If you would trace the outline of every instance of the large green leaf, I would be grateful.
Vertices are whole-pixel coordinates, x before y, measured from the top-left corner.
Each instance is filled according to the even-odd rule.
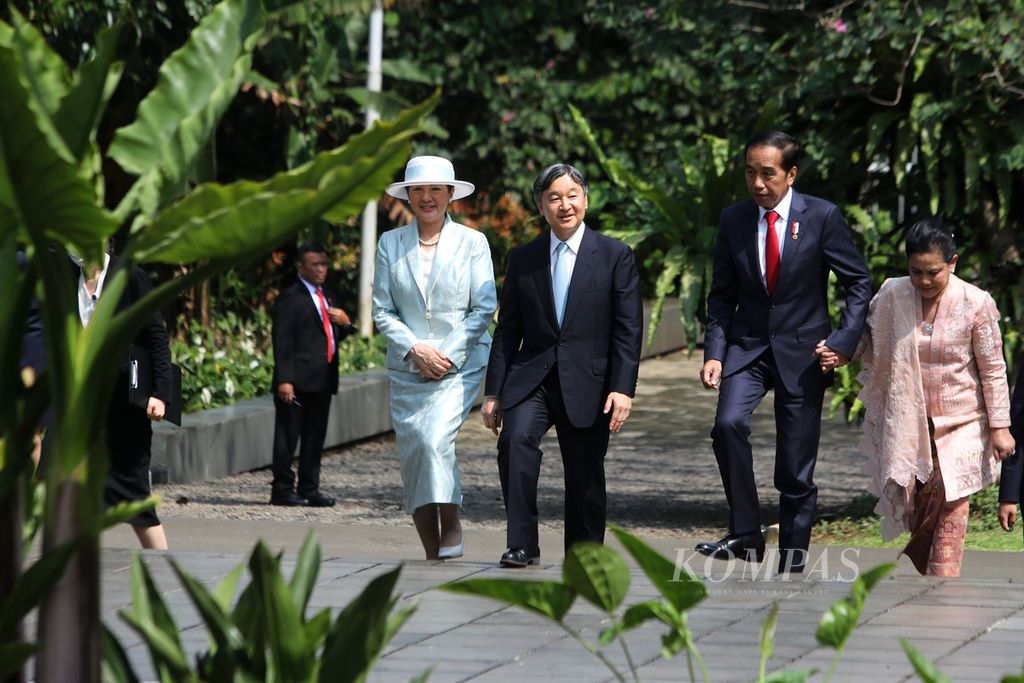
[[[120,80],[122,69],[120,64],[114,64],[121,27],[117,25],[106,29],[99,34],[94,55],[75,73],[75,83],[63,99],[54,117],[54,123],[74,159],[80,161],[93,143],[95,130],[107,103]]]
[[[181,263],[203,260],[241,259],[264,251],[280,243],[299,228],[321,214],[334,221],[346,219],[361,209],[367,200],[375,198],[406,160],[410,137],[420,130],[423,117],[437,104],[439,92],[429,99],[407,110],[394,122],[378,122],[369,130],[355,136],[340,148],[324,153],[297,169],[278,174],[264,182],[239,182],[228,185],[208,184],[201,186],[182,201],[164,211],[129,246],[136,260]]]
[[[234,651],[242,651],[244,647],[241,634],[231,621],[229,616],[209,591],[183,569],[177,562],[172,559],[171,564],[175,572],[202,618],[209,634],[216,646],[218,653]]]
[[[702,581],[687,572],[678,571],[675,565],[641,540],[615,525],[608,526],[612,532],[634,559],[664,598],[680,612],[684,612],[707,597],[707,590]]]
[[[26,21],[17,10],[12,9],[13,30],[5,25],[0,30],[0,44],[14,49],[21,63],[25,80],[29,84],[33,98],[48,116],[56,112],[60,101],[68,91],[69,81],[67,67],[58,55],[50,48],[42,34],[32,25]]]
[[[101,679],[108,683],[138,683],[138,679],[123,648],[115,636],[105,624],[101,624]]]
[[[625,598],[630,584],[629,568],[621,557],[611,549],[601,544],[589,542],[580,542],[571,547],[563,563],[563,582],[592,604],[609,614],[613,614]]]
[[[314,651],[306,646],[305,635],[299,611],[281,574],[278,561],[261,541],[257,543],[250,558],[249,567],[259,607],[258,618],[265,620],[266,645],[269,649],[271,669],[276,677],[283,674],[296,680],[302,680],[315,664]]]
[[[867,595],[874,586],[894,569],[896,565],[892,563],[886,563],[872,568],[857,577],[851,587],[850,596],[836,601],[822,617],[816,632],[816,637],[819,643],[838,649],[842,649],[855,630]]]
[[[320,564],[320,547],[316,541],[314,531],[310,530],[298,554],[297,562],[290,581],[289,586],[294,604],[298,607],[300,616],[304,614],[314,587]]]
[[[157,85],[139,105],[136,121],[117,132],[107,153],[125,170],[140,176],[138,183],[156,188],[160,198],[165,199],[187,174],[195,156],[204,146],[249,71],[252,49],[264,26],[260,0],[224,0],[195,28],[186,44],[170,56],[161,66]],[[123,219],[131,212],[123,203],[118,212]]]
[[[159,495],[151,495],[145,499],[137,501],[124,501],[106,510],[98,522],[98,526],[99,530],[105,530],[126,522],[139,514],[157,507],[161,501]]]
[[[135,552],[132,557],[131,571],[132,579],[132,603],[130,609],[123,609],[119,611],[120,616],[140,634],[146,642],[155,667],[158,672],[170,674],[180,673],[189,667],[179,637],[179,630],[139,553]]]
[[[815,669],[797,669],[793,670],[773,673],[769,675],[764,679],[764,683],[804,683],[813,675],[818,671]]]
[[[392,595],[401,570],[399,566],[373,580],[339,615],[326,641],[320,664],[319,681],[326,683],[353,683],[364,680],[367,673],[386,645],[394,631],[389,627],[390,613],[395,601]],[[411,612],[404,610],[406,620]]]
[[[937,668],[935,664],[924,656],[905,639],[899,638],[901,646],[905,652],[919,678],[925,683],[951,683],[949,679]]]
[[[33,609],[38,606],[40,599],[49,592],[61,576],[68,561],[78,546],[78,542],[69,541],[47,551],[26,571],[17,580],[7,596],[0,604],[0,633],[7,633]]]
[[[39,111],[35,101],[29,96],[21,59],[9,48],[0,46],[0,138],[0,231],[14,230],[23,235],[27,232],[38,249],[46,249],[46,239],[72,244],[85,256],[98,259],[101,242],[118,229],[116,221],[96,203],[95,193],[89,182],[80,175],[77,167],[46,115]]]
[[[469,579],[437,587],[438,589],[456,593],[468,594],[496,600],[532,611],[560,623],[571,607],[576,595],[575,591],[558,581],[540,581],[497,579]]]

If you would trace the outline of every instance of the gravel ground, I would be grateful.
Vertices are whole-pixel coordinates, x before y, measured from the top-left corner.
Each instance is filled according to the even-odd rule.
[[[621,434],[613,435],[606,461],[609,521],[650,536],[716,538],[725,533],[727,510],[709,436],[717,395],[703,390],[697,379],[700,366],[699,354],[676,353],[643,362],[632,415]],[[288,508],[268,506],[271,474],[267,468],[210,482],[155,486],[164,501],[158,512],[165,517],[294,520],[411,527],[411,520],[404,511],[394,433],[324,452],[321,489],[338,500],[337,507],[324,509]],[[464,518],[472,527],[502,529],[505,520],[496,465],[496,438],[483,427],[477,412],[472,412],[457,441],[464,497]],[[861,433],[838,418],[824,423],[816,479],[819,489],[819,515],[828,515],[865,490],[866,478],[860,471],[862,459],[855,447]],[[755,414],[752,426],[755,465],[765,524],[776,521],[777,499],[772,484],[774,457],[774,429],[770,394]],[[548,530],[560,531],[563,493],[557,443],[553,429],[542,445],[546,454],[539,488],[540,523]]]

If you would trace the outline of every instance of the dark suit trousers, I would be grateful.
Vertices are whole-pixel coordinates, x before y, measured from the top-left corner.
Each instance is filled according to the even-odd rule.
[[[298,480],[297,493],[304,498],[319,491],[320,463],[327,426],[332,394],[328,392],[303,392],[295,391],[295,398],[301,406],[283,403],[275,394],[275,429],[273,451],[273,473],[272,496],[276,498],[286,497],[296,481],[290,464],[298,442],[299,446]]]
[[[565,492],[564,511],[565,528],[564,545],[566,551],[579,540],[603,543],[605,530],[606,491],[603,463],[609,440],[608,417],[601,415],[592,427],[582,429],[572,426],[566,414],[556,366],[534,392],[522,402],[503,412],[503,428],[498,441],[498,467],[507,516],[507,547],[539,547],[537,493],[542,454],[540,447],[541,439],[551,426],[555,426],[563,463]]]
[[[730,534],[756,533],[761,527],[760,510],[753,469],[752,450],[749,440],[751,414],[770,389],[775,390],[776,454],[774,484],[780,494],[779,511],[779,545],[784,563],[789,556],[794,565],[803,566],[809,544],[818,490],[813,482],[820,432],[822,403],[825,387],[824,381],[797,397],[789,393],[780,378],[772,353],[768,350],[743,370],[722,380],[715,423],[712,433],[713,445],[730,509]],[[793,554],[790,550],[805,551]]]

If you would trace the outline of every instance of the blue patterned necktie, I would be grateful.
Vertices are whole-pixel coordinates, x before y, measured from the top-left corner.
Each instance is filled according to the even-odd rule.
[[[560,327],[562,325],[571,275],[570,264],[566,254],[568,247],[565,242],[559,242],[555,251],[555,261],[552,274],[552,286],[557,320]]]

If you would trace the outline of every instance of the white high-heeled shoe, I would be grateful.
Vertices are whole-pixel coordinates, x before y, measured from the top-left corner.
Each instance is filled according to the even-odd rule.
[[[454,546],[443,546],[439,548],[438,555],[438,559],[455,559],[463,556],[464,552],[464,532],[460,532],[460,542]]]

